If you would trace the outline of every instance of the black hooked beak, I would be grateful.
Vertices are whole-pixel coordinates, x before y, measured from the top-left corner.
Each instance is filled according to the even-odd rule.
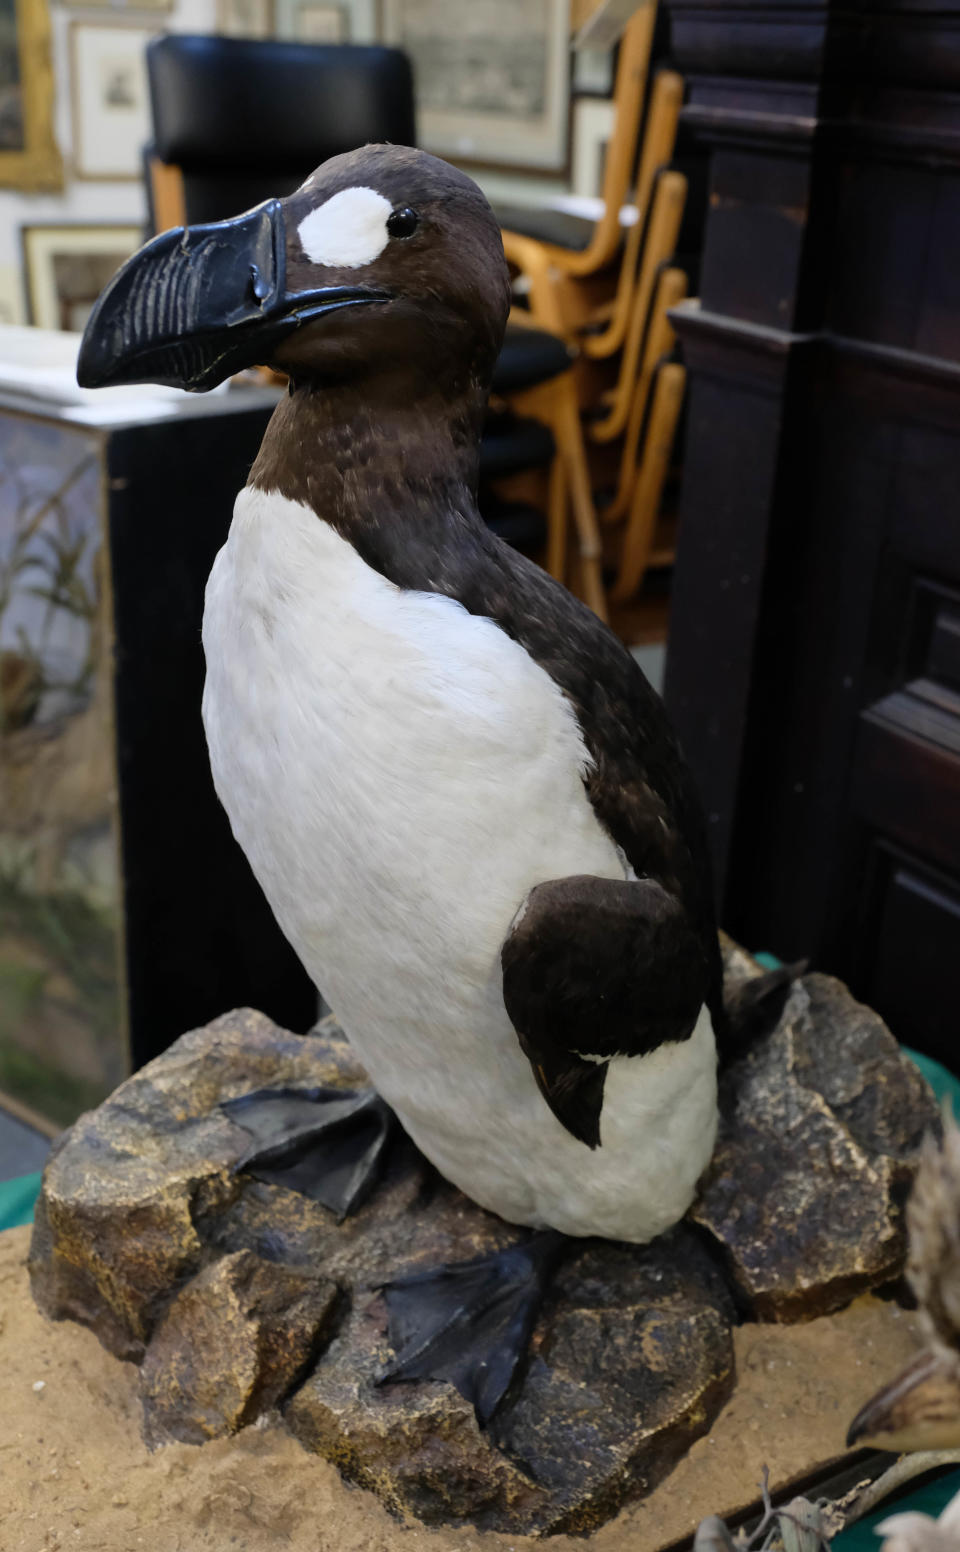
[[[332,286],[289,295],[285,288],[286,254],[284,221],[280,201],[272,200],[239,217],[219,223],[176,229],[160,234],[131,257],[107,285],[89,317],[79,351],[77,377],[83,388],[150,382],[204,392],[240,369],[267,361],[278,344],[304,322],[347,307],[390,300],[387,293],[367,287]]]

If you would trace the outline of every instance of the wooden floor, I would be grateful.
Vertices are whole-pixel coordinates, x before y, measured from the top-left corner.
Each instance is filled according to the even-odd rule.
[[[630,647],[666,643],[668,629],[670,600],[667,578],[653,573],[645,583],[639,595],[628,604],[611,606],[611,626],[617,635]]]

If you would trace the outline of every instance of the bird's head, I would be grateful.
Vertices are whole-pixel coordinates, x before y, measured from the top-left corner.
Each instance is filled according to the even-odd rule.
[[[110,282],[91,313],[80,350],[77,379],[87,388],[151,381],[203,392],[240,369],[258,364],[329,382],[376,373],[427,374],[432,382],[466,375],[485,385],[499,350],[509,304],[509,283],[498,226],[486,200],[473,181],[443,160],[409,148],[375,144],[326,161],[295,193],[224,222],[163,232],[134,255]]]

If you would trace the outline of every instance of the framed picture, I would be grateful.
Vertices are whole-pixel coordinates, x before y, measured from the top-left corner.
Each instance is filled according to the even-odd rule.
[[[310,42],[335,44],[350,41],[348,11],[339,4],[314,3],[314,0],[275,0],[275,36],[282,38]]]
[[[143,230],[136,225],[24,225],[22,233],[28,321],[39,327],[77,332],[82,331],[94,303],[106,284],[119,267],[143,242]]]
[[[74,136],[74,170],[77,178],[92,180],[130,180],[141,178],[141,151],[150,137],[151,127],[145,57],[146,45],[155,34],[153,29],[124,24],[75,22],[71,29],[71,78]]]
[[[614,129],[615,107],[614,101],[584,96],[574,102],[573,112],[571,188],[575,195],[593,198],[602,195],[607,148]]]
[[[383,0],[383,41],[402,46],[412,57],[417,91],[417,114],[422,146],[456,161],[542,171],[564,172],[568,155],[569,39],[569,0],[471,0],[467,6],[452,5],[449,0]]]
[[[611,97],[614,87],[615,75],[616,49],[588,49],[574,50],[572,89],[575,96]]]
[[[63,169],[53,130],[54,83],[50,49],[50,23],[46,0],[0,0],[0,186],[28,191],[57,190],[63,185]]]
[[[274,32],[273,0],[217,0],[216,13],[216,29],[222,35],[249,38],[269,38]]]
[[[174,0],[58,0],[58,3],[70,8],[89,10],[108,10],[115,14],[151,12],[167,12],[173,9]]]

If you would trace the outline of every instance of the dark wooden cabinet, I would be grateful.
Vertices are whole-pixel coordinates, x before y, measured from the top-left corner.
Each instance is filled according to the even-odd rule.
[[[709,817],[722,919],[740,939],[839,973],[882,1012],[902,1038],[960,1067],[955,1009],[960,1003],[960,10],[910,5],[776,5],[670,0],[674,53],[690,84],[686,123],[710,149],[710,192],[699,303],[679,310],[677,324],[691,376],[679,547],[666,678],[668,704],[702,789]]]

